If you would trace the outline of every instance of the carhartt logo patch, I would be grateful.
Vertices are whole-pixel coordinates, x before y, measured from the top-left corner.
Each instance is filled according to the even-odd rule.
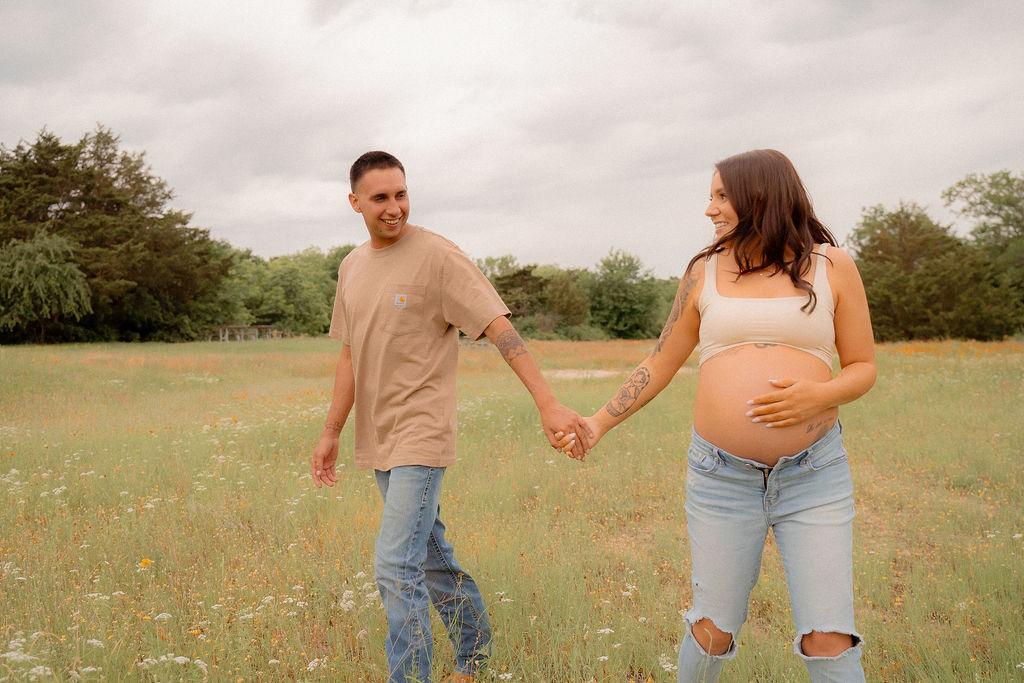
[[[394,298],[394,306],[398,307],[402,307],[406,306],[407,300],[407,294],[396,294]]]

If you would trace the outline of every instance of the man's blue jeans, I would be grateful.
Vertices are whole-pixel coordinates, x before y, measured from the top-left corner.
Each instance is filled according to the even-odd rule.
[[[375,549],[375,574],[388,622],[389,630],[386,645],[390,682],[429,682],[431,677],[432,639],[429,609],[430,602],[437,609],[456,651],[456,672],[474,674],[477,668],[490,654],[491,627],[482,596],[471,576],[462,570],[455,559],[453,548],[444,538],[445,527],[441,520],[439,503],[444,469],[421,466],[401,466],[388,471],[376,471],[376,481],[384,500],[383,515]]]

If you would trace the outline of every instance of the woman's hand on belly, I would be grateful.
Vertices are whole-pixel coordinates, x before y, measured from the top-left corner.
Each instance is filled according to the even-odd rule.
[[[771,428],[788,427],[803,423],[833,407],[828,401],[828,393],[824,388],[824,383],[805,379],[800,380],[790,379],[770,379],[769,382],[779,390],[753,397],[748,403],[752,408],[745,414],[755,422]]]

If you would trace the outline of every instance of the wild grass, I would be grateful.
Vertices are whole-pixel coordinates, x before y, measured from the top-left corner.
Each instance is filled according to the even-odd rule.
[[[327,339],[240,343],[0,347],[0,680],[383,680],[385,623],[371,568],[380,504],[371,474],[344,464],[337,487],[317,491],[308,478],[308,459],[329,400],[337,347]],[[442,512],[459,557],[484,590],[495,631],[495,653],[486,680],[547,681],[673,681],[682,614],[690,602],[689,563],[683,512],[685,458],[696,377],[690,366],[645,410],[608,436],[583,465],[556,454],[542,439],[533,403],[494,350],[485,344],[466,344],[460,357],[460,462],[446,473]],[[869,680],[1004,680],[1024,675],[1023,467],[1024,341],[987,344],[953,342],[880,346],[877,387],[842,413],[856,487],[855,570],[858,627],[865,637],[864,663]],[[793,628],[779,555],[768,549],[736,657],[721,680],[806,680],[792,647]],[[582,412],[597,410],[649,348],[650,342],[531,343],[559,398]],[[452,650],[435,619],[435,674],[449,674]]]

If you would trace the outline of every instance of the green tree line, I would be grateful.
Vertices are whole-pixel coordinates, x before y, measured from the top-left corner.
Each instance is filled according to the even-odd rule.
[[[117,136],[100,126],[72,144],[43,129],[33,143],[22,141],[12,149],[0,143],[0,343],[91,341],[189,340],[206,337],[217,324],[270,325],[285,334],[323,334],[328,330],[338,266],[353,245],[322,251],[315,248],[267,260],[211,237],[208,230],[190,226],[191,214],[172,209],[173,190],[146,165],[144,154],[123,151]],[[1019,333],[1024,319],[1024,175],[1005,172],[968,176],[942,194],[948,206],[974,226],[966,239],[939,224],[914,204],[867,208],[847,243],[861,267],[878,340],[959,338],[996,339]],[[573,339],[654,338],[667,316],[678,280],[655,278],[636,256],[614,249],[592,269],[564,269],[556,265],[521,265],[510,255],[477,261],[511,309],[521,332],[532,337]]]

